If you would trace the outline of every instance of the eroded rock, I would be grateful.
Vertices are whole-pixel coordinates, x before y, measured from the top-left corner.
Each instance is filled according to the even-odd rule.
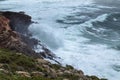
[[[45,74],[43,72],[35,71],[31,73],[31,75],[36,77],[45,76]]]
[[[30,73],[23,71],[16,71],[16,74],[20,75],[22,77],[31,77],[30,74]]]
[[[24,12],[13,12],[8,11],[4,12],[0,12],[1,13],[3,13],[1,14],[10,20],[9,26],[10,24],[11,29],[14,31],[16,31],[23,34],[27,34],[28,32],[28,28],[31,23],[32,23],[31,18],[29,15],[24,14]]]
[[[22,40],[17,32],[12,30],[10,26],[9,25],[10,20],[5,17],[1,15],[0,16],[0,48],[7,48],[11,50],[15,50],[15,51],[23,53],[29,56],[38,57],[40,57],[40,55],[38,56],[37,52],[36,54],[34,50],[32,50],[32,48],[28,46],[27,45],[26,43],[22,42]]]
[[[52,52],[41,44],[39,40],[32,38],[31,39],[32,34],[29,32],[28,27],[29,27],[31,23],[34,23],[31,21],[31,17],[28,15],[27,15],[23,12],[12,12],[8,11],[6,12],[0,12],[0,16],[1,14],[0,19],[1,17],[0,22],[0,47],[2,48],[6,48],[17,51],[21,53],[23,53],[29,56],[31,56],[41,58],[48,58],[53,60],[53,59],[55,56]],[[36,52],[34,51],[35,47],[39,46],[37,45],[41,46],[42,52]]]
[[[41,63],[44,64],[48,64],[51,63],[46,60],[42,59],[37,59],[37,62],[41,64]]]

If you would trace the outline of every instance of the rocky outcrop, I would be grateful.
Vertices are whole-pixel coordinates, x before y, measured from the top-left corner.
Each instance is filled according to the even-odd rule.
[[[32,23],[31,18],[29,15],[24,14],[24,12],[12,12],[9,11],[5,12],[0,12],[1,14],[10,20],[10,23],[9,24],[12,30],[15,31],[16,31],[23,34],[27,34],[28,32],[28,28],[31,23]]]
[[[40,41],[37,40],[33,38],[29,38],[33,35],[29,32],[28,27],[31,26],[29,25],[33,23],[33,21],[31,21],[31,17],[28,15],[27,15],[23,12],[12,12],[6,11],[8,12],[0,12],[1,17],[0,18],[0,47],[5,48],[6,48],[20,52],[30,56],[37,57],[42,57],[40,58],[46,57],[44,58],[54,59],[52,58],[56,56],[48,49],[41,44]],[[41,46],[42,52],[36,53],[34,50],[34,49],[37,45]]]
[[[16,71],[16,74],[21,76],[22,77],[30,77],[30,73],[23,71]]]
[[[31,35],[28,29],[28,28],[32,22],[31,19],[32,18],[28,15],[24,14],[24,12],[12,12],[9,11],[5,12],[0,12],[0,14],[7,18],[8,20],[9,18],[9,23],[8,24],[12,31],[16,31],[19,35],[24,43],[26,43],[29,47],[33,48],[35,47],[33,46],[38,44],[38,40],[32,39],[30,39],[30,35]]]
[[[12,30],[10,26],[9,25],[10,20],[3,16],[0,16],[0,48],[7,48],[11,50],[15,50],[16,51],[21,52],[29,56],[37,56],[35,57],[39,56],[33,51],[35,50],[32,50],[29,46],[28,47],[26,43],[22,42],[22,40],[17,32]]]

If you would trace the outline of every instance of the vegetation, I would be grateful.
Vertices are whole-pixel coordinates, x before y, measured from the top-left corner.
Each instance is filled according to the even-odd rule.
[[[72,66],[68,65],[66,67],[62,67],[61,65],[56,64],[52,64],[49,62],[42,59],[41,58],[38,62],[36,58],[25,56],[24,54],[15,52],[7,49],[0,49],[0,80],[65,80],[63,79],[70,80],[84,80],[84,79],[81,78],[86,77],[85,80],[106,80],[107,79],[100,79],[95,76],[85,76],[81,74],[80,73],[79,75],[80,71],[75,70]],[[22,74],[18,74],[17,71],[23,71],[23,73]],[[33,72],[37,72],[35,73],[33,75]],[[78,76],[81,75],[82,77]]]
[[[4,64],[3,67],[5,69],[14,71],[19,70],[28,70],[26,71],[30,70],[28,71],[33,70],[36,68],[35,65],[35,61],[32,57],[28,57],[20,53],[16,53],[16,52],[4,49],[0,49],[0,63]]]

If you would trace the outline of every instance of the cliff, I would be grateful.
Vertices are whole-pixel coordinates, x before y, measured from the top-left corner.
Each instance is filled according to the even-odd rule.
[[[13,29],[9,26],[10,20],[3,16],[0,16],[0,48],[7,48],[11,50],[14,50],[18,52],[21,52],[27,55],[32,56],[37,56],[33,50],[28,46],[27,45],[27,44],[23,42],[19,35],[19,33],[15,32],[17,31],[11,30]]]
[[[6,11],[8,12],[0,12],[1,16],[0,18],[1,20],[0,24],[1,26],[1,32],[0,30],[1,35],[0,46],[6,48],[14,50],[18,52],[21,52],[29,56],[39,57],[43,58],[41,57],[46,57],[52,59],[54,59],[52,58],[56,56],[51,52],[51,51],[46,48],[41,44],[38,42],[41,42],[33,38],[30,38],[32,34],[29,32],[28,27],[31,26],[29,25],[33,23],[33,21],[31,21],[31,17],[28,15],[24,14],[24,12],[12,12]],[[37,45],[41,46],[42,52],[37,53],[33,50]]]
[[[18,12],[0,12],[0,80],[107,80],[105,79],[100,79],[95,76],[90,76],[84,75],[84,74],[81,70],[77,70],[72,67],[73,66],[68,65],[65,67],[64,67],[59,64],[53,64],[48,61],[44,60],[44,58],[46,58],[53,59],[55,56],[50,50],[46,48],[41,44],[39,43],[41,42],[37,40],[32,38],[31,40],[30,35],[32,35],[28,30],[29,25],[33,23],[31,20],[31,17],[27,15],[22,12],[16,13]],[[43,52],[37,53],[33,50],[36,45],[40,45],[41,46],[43,50]]]

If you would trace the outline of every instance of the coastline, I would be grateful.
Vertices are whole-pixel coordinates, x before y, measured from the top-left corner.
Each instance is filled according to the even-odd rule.
[[[108,80],[106,79],[100,79],[95,76],[91,76],[85,75],[84,74],[81,70],[77,70],[73,68],[74,67],[68,65],[65,67],[63,67],[59,64],[53,64],[48,61],[44,60],[44,58],[46,58],[53,59],[55,56],[52,52],[43,46],[44,52],[40,53],[39,54],[34,51],[28,44],[30,42],[36,41],[35,39],[33,40],[29,39],[29,36],[27,36],[27,37],[23,35],[24,30],[27,32],[27,28],[26,27],[26,31],[24,28],[27,25],[24,23],[24,20],[28,20],[29,25],[28,23],[27,27],[30,27],[29,26],[31,22],[32,22],[30,16],[28,17],[30,18],[26,18],[28,15],[25,14],[20,12],[1,12],[0,15],[1,15],[0,20],[0,34],[0,46],[1,56],[2,54],[7,57],[7,58],[4,59],[7,60],[8,57],[9,59],[9,60],[5,62],[0,57],[0,65],[1,63],[2,67],[0,67],[2,71],[1,70],[1,74],[5,75],[6,73],[4,74],[5,71],[9,73],[7,74],[12,73],[12,74],[14,73],[22,77],[26,77],[28,78],[27,80],[31,79],[29,78],[31,77],[35,77],[30,75],[32,75],[31,73],[36,71],[37,71],[37,73],[39,78],[41,77],[45,77],[49,79],[54,80],[73,80]],[[23,69],[17,70],[18,69],[16,68],[21,66],[22,68],[26,67],[26,65],[24,66],[19,65],[14,62],[15,61],[8,63],[7,62],[11,61],[11,57],[12,56],[8,55],[12,53],[12,55],[16,55],[12,57],[15,58],[20,55],[22,56],[26,56],[24,58],[25,60],[30,59],[31,63],[33,59],[32,67],[31,67],[28,66],[28,72],[25,72],[27,70]],[[29,68],[31,69],[30,70],[35,66],[35,67],[39,67],[41,69],[40,67],[43,66],[44,70],[40,70],[40,71],[36,69],[35,70],[33,69],[32,71],[29,71]],[[12,67],[14,67],[17,69],[12,72],[8,70],[3,66],[7,64],[10,68],[11,70],[15,69]],[[15,27],[23,27],[21,30],[22,32],[17,31]],[[25,24],[21,26],[18,26],[18,21],[22,22],[19,24]],[[7,13],[12,14],[12,19],[11,16],[10,16],[6,15],[9,14]],[[25,39],[24,41],[22,37],[20,37],[21,35],[24,36],[24,40]],[[13,63],[17,66],[15,66],[10,63]],[[21,14],[23,19],[25,19],[23,20],[21,19]],[[27,76],[22,74],[28,74]],[[30,44],[33,46],[36,46],[32,44]],[[26,64],[28,63],[30,62],[26,62]],[[40,74],[38,73],[42,73],[42,75]],[[24,15],[25,17],[25,18],[23,18]],[[46,76],[45,74],[47,74],[47,77]],[[16,13],[17,15],[17,16],[15,15]],[[8,33],[3,33],[6,32]],[[37,63],[39,64],[34,64]],[[4,76],[3,79],[5,78]],[[13,19],[15,20],[11,20]],[[10,22],[12,21],[12,23]],[[7,38],[6,36],[7,34]],[[14,80],[14,78],[12,79]],[[18,78],[17,80],[19,80]],[[34,78],[33,80],[35,80]],[[11,26],[12,25],[12,28]],[[23,29],[23,32],[22,30]],[[16,62],[16,59],[15,60]],[[20,72],[21,71],[23,72]]]

